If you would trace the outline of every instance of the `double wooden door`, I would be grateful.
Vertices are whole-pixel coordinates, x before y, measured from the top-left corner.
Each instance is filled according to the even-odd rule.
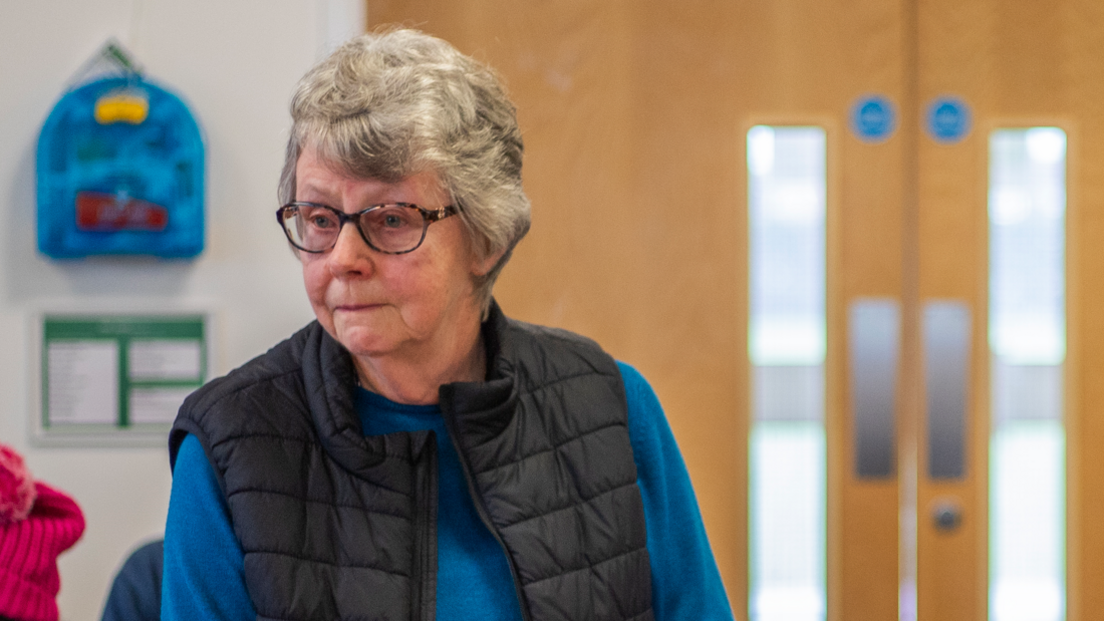
[[[1100,439],[1099,338],[1091,312],[1104,286],[1099,221],[1104,120],[1099,103],[1104,14],[1092,1],[1012,2],[922,0],[910,2],[765,3],[750,11],[741,34],[743,57],[754,60],[744,73],[747,123],[817,124],[820,114],[827,129],[826,442],[826,607],[828,619],[1093,619],[1101,589],[1100,485],[1104,464],[1092,446]],[[877,339],[878,303],[896,310],[896,344],[873,356],[861,350]],[[895,378],[890,421],[877,429],[878,396],[864,376]],[[868,365],[885,361],[892,351],[891,373]],[[880,435],[891,447],[872,451]]]

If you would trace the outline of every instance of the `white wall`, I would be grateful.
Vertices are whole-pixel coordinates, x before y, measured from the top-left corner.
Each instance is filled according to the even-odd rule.
[[[0,0],[0,353],[0,440],[23,452],[35,477],[71,493],[83,507],[88,525],[82,540],[61,558],[62,588],[59,600],[63,620],[98,620],[111,578],[127,553],[138,543],[162,535],[171,480],[165,448],[96,449],[33,448],[27,439],[32,373],[29,325],[39,308],[94,306],[122,311],[148,305],[208,308],[216,318],[214,373],[220,374],[260,353],[311,319],[297,267],[275,222],[276,188],[288,123],[287,106],[292,86],[332,41],[364,24],[362,2],[351,0]],[[40,126],[78,68],[113,35],[144,65],[147,74],[184,97],[205,131],[207,150],[207,247],[194,261],[114,260],[52,261],[37,253],[35,238],[34,152]]]

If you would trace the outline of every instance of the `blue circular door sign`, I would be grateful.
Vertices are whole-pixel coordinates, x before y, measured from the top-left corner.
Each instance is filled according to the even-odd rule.
[[[941,97],[934,100],[928,107],[926,118],[926,124],[930,136],[938,142],[947,143],[955,143],[964,138],[970,129],[970,109],[962,100],[952,97]]]
[[[887,98],[880,96],[867,96],[857,100],[851,111],[851,127],[856,136],[867,142],[883,142],[891,136],[896,127],[896,112],[894,106]]]

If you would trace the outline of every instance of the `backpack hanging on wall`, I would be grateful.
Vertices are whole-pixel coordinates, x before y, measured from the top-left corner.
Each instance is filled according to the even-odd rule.
[[[159,257],[194,257],[202,251],[204,242],[204,150],[200,129],[186,106],[175,94],[145,80],[118,45],[110,42],[101,53],[123,68],[122,74],[102,76],[82,83],[65,94],[49,114],[39,137],[36,162],[38,206],[38,248],[52,258],[74,258],[95,255],[147,255]]]

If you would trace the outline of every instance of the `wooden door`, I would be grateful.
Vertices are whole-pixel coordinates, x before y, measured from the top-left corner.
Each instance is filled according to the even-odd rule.
[[[372,1],[368,3],[369,29],[390,23],[414,26],[445,39],[500,71],[516,104],[525,143],[524,182],[533,206],[533,227],[498,280],[495,294],[507,314],[526,321],[567,328],[595,339],[609,352],[639,369],[658,394],[684,455],[728,594],[738,610],[744,605],[747,580],[747,403],[745,222],[741,208],[744,183],[741,126],[745,118],[733,104],[741,94],[735,77],[738,64],[737,14],[726,2],[711,2],[709,11],[684,13],[659,2],[589,1],[551,4],[488,0]]]
[[[966,477],[956,481],[920,480],[917,503],[922,512],[947,497],[963,506],[963,526],[953,534],[941,533],[929,514],[918,519],[919,610],[921,618],[1000,619],[999,602],[990,599],[996,578],[989,571],[1002,550],[992,548],[991,489],[1000,473],[991,469],[998,398],[992,387],[1001,363],[992,354],[994,326],[987,323],[996,304],[990,279],[996,267],[990,259],[995,240],[986,214],[999,207],[990,192],[994,178],[994,136],[1003,130],[1042,127],[1054,128],[1066,136],[1064,258],[1065,315],[1064,358],[1061,362],[1061,419],[1065,440],[1064,487],[1065,543],[1064,618],[1092,619],[1100,606],[1104,538],[1091,525],[1099,521],[1104,493],[1095,482],[1104,464],[1092,446],[1101,439],[1099,374],[1101,370],[1100,341],[1089,311],[1102,291],[1100,229],[1102,180],[1093,172],[1104,165],[1104,153],[1099,146],[1104,128],[1098,106],[1104,67],[1099,60],[1104,38],[1104,7],[1092,1],[1067,0],[1039,3],[976,0],[964,3],[934,0],[917,4],[917,93],[921,107],[950,95],[966,104],[972,117],[971,129],[961,140],[946,144],[925,134],[918,142],[918,302],[947,298],[964,302],[972,319]],[[962,576],[944,574],[941,568],[961,566]]]

